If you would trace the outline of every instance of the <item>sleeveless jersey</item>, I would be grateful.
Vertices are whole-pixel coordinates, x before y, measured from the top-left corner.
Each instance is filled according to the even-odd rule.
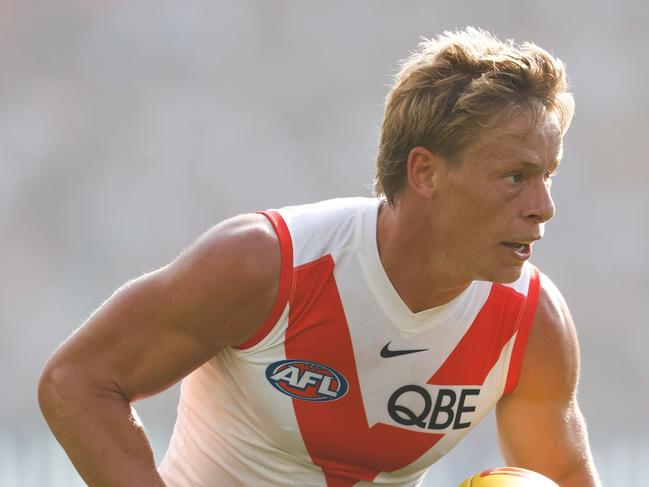
[[[282,263],[278,295],[268,319],[252,337],[239,347],[226,348],[183,380],[176,424],[160,473],[169,487],[226,486],[309,486],[344,487],[374,485],[419,486],[429,466],[450,450],[495,404],[503,394],[514,389],[535,310],[539,284],[538,271],[526,262],[520,279],[509,285],[474,280],[459,296],[444,305],[413,314],[391,284],[381,264],[376,241],[378,198],[346,198],[264,212],[275,228],[280,242]]]

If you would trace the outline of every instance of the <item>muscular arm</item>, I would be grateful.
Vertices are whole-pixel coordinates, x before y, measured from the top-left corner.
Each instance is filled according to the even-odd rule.
[[[509,465],[522,467],[537,471],[553,479],[562,487],[592,487],[599,486],[589,447],[585,423],[577,403],[576,390],[579,370],[579,349],[573,322],[565,302],[559,292],[546,276],[542,276],[540,296],[535,319],[529,337],[518,386],[514,391],[502,397],[497,406],[497,418],[499,438],[504,458]]]
[[[132,411],[130,402],[162,391],[208,360],[223,347],[242,343],[257,329],[271,309],[277,290],[280,268],[280,254],[276,236],[269,222],[262,215],[246,215],[229,220],[213,228],[169,265],[126,284],[102,305],[50,358],[39,382],[39,404],[48,424],[83,478],[91,486],[128,486],[151,487],[164,485],[156,470],[152,452],[141,425]]]

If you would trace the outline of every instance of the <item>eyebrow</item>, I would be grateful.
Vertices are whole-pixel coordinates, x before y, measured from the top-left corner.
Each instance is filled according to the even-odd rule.
[[[515,161],[515,164],[522,165],[529,168],[535,169],[539,168],[539,164],[526,160],[518,160],[520,161]],[[552,170],[556,170],[556,168],[560,165],[561,161],[560,159],[553,161],[550,167]]]

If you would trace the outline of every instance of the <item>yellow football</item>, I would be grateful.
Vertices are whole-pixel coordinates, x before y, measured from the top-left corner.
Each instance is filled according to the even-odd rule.
[[[513,467],[501,467],[483,471],[483,472],[474,475],[463,482],[459,487],[560,487],[556,483],[541,474],[525,469]]]

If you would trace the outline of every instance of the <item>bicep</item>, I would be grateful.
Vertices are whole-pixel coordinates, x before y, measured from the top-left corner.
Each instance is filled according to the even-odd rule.
[[[51,359],[51,366],[74,371],[71,375],[109,392],[117,392],[132,401],[158,392],[173,384],[217,353],[220,348],[238,344],[245,340],[263,320],[272,305],[279,273],[279,252],[273,232],[262,215],[247,215],[218,226],[203,236],[171,264],[126,284],[93,313],[86,323],[66,341]]]
[[[182,323],[176,319],[172,296],[166,288],[164,268],[130,282],[121,288],[94,312],[84,325],[70,337],[52,359],[56,366],[73,371],[78,378],[110,392],[118,392],[131,401],[145,397],[168,387],[206,360],[212,352],[208,343],[199,340],[189,321]]]

